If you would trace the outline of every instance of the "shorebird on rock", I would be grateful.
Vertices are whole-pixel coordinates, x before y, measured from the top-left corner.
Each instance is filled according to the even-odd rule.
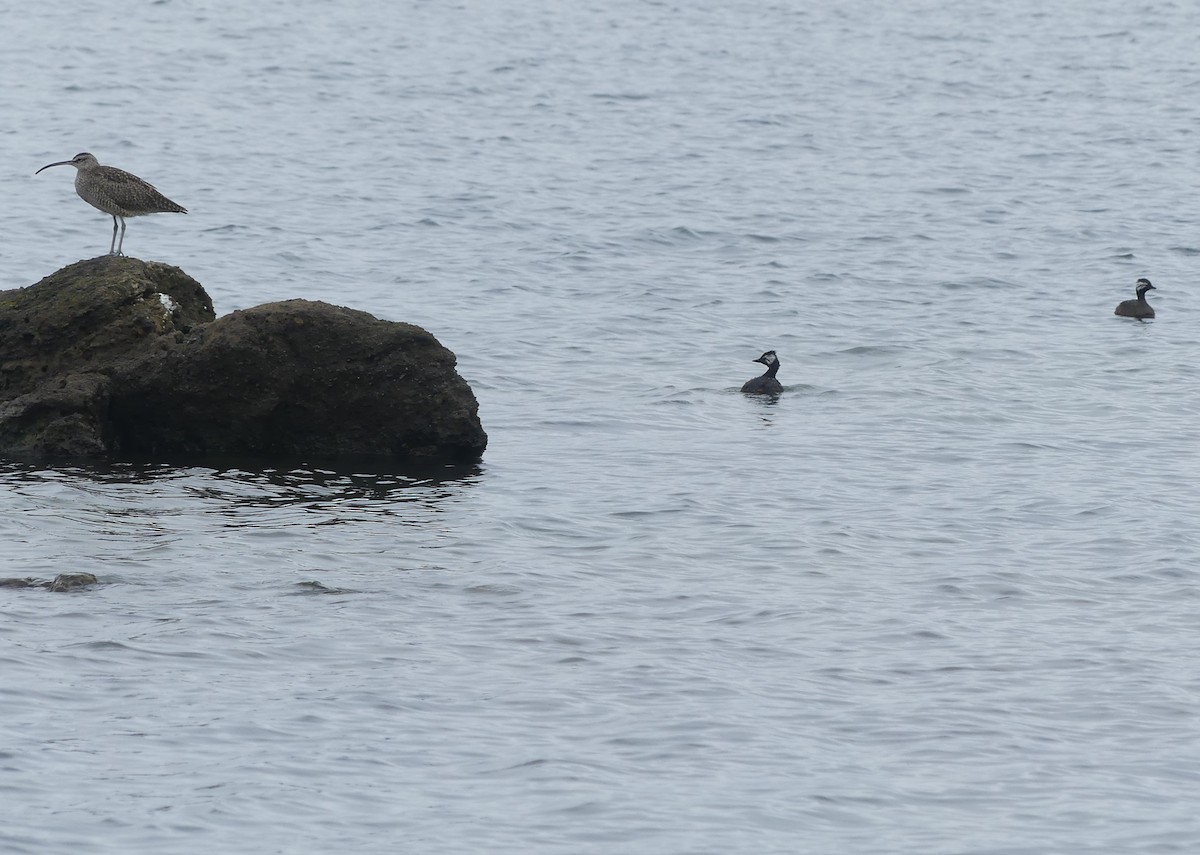
[[[161,212],[187,213],[186,209],[167,198],[154,187],[137,176],[116,167],[101,165],[92,153],[81,152],[69,160],[49,164],[36,171],[35,175],[47,168],[62,165],[73,165],[77,170],[75,188],[78,195],[87,203],[113,217],[113,236],[109,255],[121,255],[125,230],[125,218]],[[118,221],[120,221],[120,242],[117,237]]]

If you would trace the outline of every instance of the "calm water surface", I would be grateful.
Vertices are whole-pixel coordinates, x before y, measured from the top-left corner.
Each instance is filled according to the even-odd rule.
[[[417,473],[119,465],[94,469],[0,464],[0,577],[93,571],[102,583],[79,593],[0,589],[0,850],[11,853],[962,853],[1195,852],[1200,846],[1198,389],[1195,278],[1200,241],[1196,192],[1200,12],[1185,4],[983,2],[691,3],[200,3],[13,8],[0,39],[7,149],[0,287],[20,287],[109,246],[110,222],[76,198],[64,170],[33,171],[84,150],[144,177],[191,212],[130,220],[126,251],[179,266],[206,286],[220,314],[280,298],[320,299],[423,325],[454,351],[478,398],[491,445],[479,466]],[[767,348],[779,351],[786,393],[775,401],[738,394]],[[1143,324],[1111,316],[1140,275],[1153,279],[1158,320]]]

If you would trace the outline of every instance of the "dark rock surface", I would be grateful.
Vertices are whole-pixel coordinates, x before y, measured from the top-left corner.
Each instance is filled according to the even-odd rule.
[[[384,459],[397,462],[474,460],[487,445],[471,388],[455,371],[455,356],[424,329],[324,303],[298,300],[267,304],[215,319],[211,301],[199,284],[173,266],[108,256],[75,263],[30,287],[0,293],[0,455],[81,458],[153,455],[198,462],[217,455],[271,459]]]
[[[88,573],[73,573],[71,574],[60,574],[50,581],[44,581],[31,578],[8,578],[0,579],[0,588],[43,588],[53,592],[65,592],[95,584],[99,581],[95,575]]]

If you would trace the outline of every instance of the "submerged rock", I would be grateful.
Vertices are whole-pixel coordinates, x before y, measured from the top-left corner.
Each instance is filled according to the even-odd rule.
[[[0,579],[0,588],[43,588],[53,592],[64,592],[98,583],[97,577],[89,573],[74,573],[72,574],[60,574],[51,581],[41,581],[31,578],[10,578]]]
[[[60,574],[47,585],[48,590],[55,592],[64,592],[98,583],[97,577],[90,573],[73,573],[71,574]]]
[[[216,456],[247,456],[268,459],[385,459],[393,461],[477,460],[487,446],[472,390],[455,370],[455,356],[424,329],[325,303],[297,300],[267,304],[215,319],[211,301],[200,285],[177,268],[125,257],[105,257],[76,263],[27,288],[0,293],[0,454],[46,457],[160,456],[197,462]]]

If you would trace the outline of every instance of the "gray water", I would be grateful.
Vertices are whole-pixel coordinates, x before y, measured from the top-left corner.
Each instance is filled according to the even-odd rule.
[[[130,220],[125,252],[179,266],[206,286],[220,314],[282,298],[321,299],[424,326],[457,354],[491,441],[480,465],[432,472],[342,472],[319,468],[0,465],[0,577],[91,571],[102,581],[86,591],[0,590],[0,851],[7,853],[1128,853],[1200,851],[1197,362],[1199,11],[1190,4],[983,2],[685,3],[181,2],[12,6],[0,36],[5,150],[0,287],[19,287],[108,248],[111,222],[73,196],[70,168],[33,171],[84,150],[144,177],[191,212]],[[786,392],[775,401],[738,394],[762,350],[778,350]],[[1111,315],[1140,275],[1154,280],[1158,319],[1144,324]]]

